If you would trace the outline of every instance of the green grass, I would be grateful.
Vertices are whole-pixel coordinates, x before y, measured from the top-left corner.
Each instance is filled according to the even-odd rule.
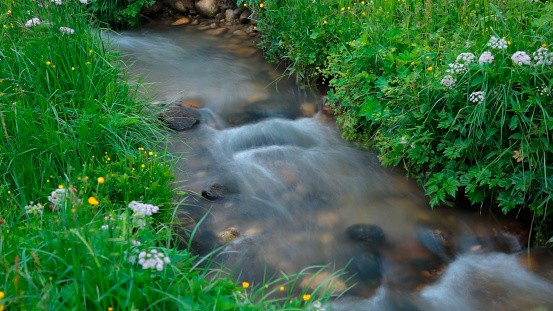
[[[85,5],[76,0],[64,0],[60,5],[50,1],[14,1],[0,0],[0,310],[268,310],[284,309],[297,310],[326,295],[321,292],[306,300],[292,290],[279,298],[273,297],[275,283],[240,286],[231,280],[231,272],[215,264],[199,265],[208,259],[197,257],[186,250],[177,250],[174,232],[176,208],[172,186],[174,159],[164,150],[165,130],[156,117],[156,111],[142,96],[142,84],[129,82],[115,53],[107,45]],[[154,250],[163,254],[167,261],[152,268],[144,268],[137,258],[143,251],[152,255]],[[133,212],[129,205],[133,200],[158,206],[160,210],[150,216]],[[284,276],[277,284],[294,284],[297,276]],[[27,23],[37,17],[41,23]]]

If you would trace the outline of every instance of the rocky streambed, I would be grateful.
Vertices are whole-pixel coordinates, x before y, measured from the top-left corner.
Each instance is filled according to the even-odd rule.
[[[282,280],[269,285],[275,296],[325,290],[333,295],[342,297],[333,303],[334,309],[391,310],[529,310],[539,307],[553,308],[553,270],[550,249],[526,249],[529,229],[517,221],[468,207],[431,209],[421,188],[406,179],[404,170],[382,168],[375,154],[355,148],[341,138],[331,113],[324,109],[324,99],[317,91],[298,88],[291,79],[283,78],[281,70],[265,62],[255,45],[259,38],[251,23],[241,24],[239,17],[204,20],[178,16],[140,29],[124,32],[113,39],[128,60],[135,62],[131,70],[156,85],[155,102],[168,108],[161,117],[174,131],[168,144],[170,152],[181,156],[176,173],[177,187],[185,194],[179,197],[178,230],[182,238],[180,248],[189,247],[200,255],[211,254],[213,260],[233,270],[236,280],[248,282],[254,286],[273,278]],[[283,277],[303,272],[294,287]]]

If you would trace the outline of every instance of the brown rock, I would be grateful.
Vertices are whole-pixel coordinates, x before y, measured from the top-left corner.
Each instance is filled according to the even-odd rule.
[[[180,103],[181,106],[186,107],[197,109],[201,108],[201,104],[197,102],[193,101],[187,101],[185,100]]]
[[[319,288],[324,292],[327,292],[331,295],[338,295],[342,293],[347,290],[347,286],[344,281],[340,280],[337,276],[333,276],[328,272],[324,271],[311,277],[304,277],[300,283],[300,287],[313,291]]]
[[[191,21],[190,25],[198,25],[200,23],[199,20],[195,19]]]
[[[325,212],[318,217],[318,224],[324,227],[329,228],[327,227],[332,227],[338,223],[340,219],[339,215],[337,213],[333,212]]]
[[[214,29],[219,28],[219,27],[218,23],[214,23],[216,22],[212,23],[208,26],[212,29]]]
[[[181,25],[188,24],[190,23],[190,19],[187,17],[182,17],[175,21],[176,22],[171,23],[172,26],[177,26]]]
[[[196,11],[203,16],[212,17],[218,12],[219,8],[217,4],[217,0],[197,0],[195,4]]]
[[[247,33],[243,30],[235,30],[233,33],[233,35],[241,37],[246,37],[247,35]]]
[[[250,47],[239,47],[234,50],[235,54],[239,56],[246,57],[250,56],[256,53],[258,51],[254,48]]]
[[[191,128],[199,122],[200,115],[198,111],[194,109],[186,107],[178,106],[173,106],[159,116],[160,120],[166,123],[169,128],[178,131],[182,131]]]
[[[301,112],[304,117],[311,117],[315,115],[317,111],[317,110],[314,104],[312,103],[302,103],[299,108]]]
[[[239,18],[238,18],[241,24],[246,24],[250,22],[249,17],[252,13],[249,9],[245,9],[240,15]]]
[[[216,29],[211,29],[205,32],[210,35],[217,36],[221,35],[227,32],[229,30],[225,28],[220,28]]]
[[[217,234],[218,238],[219,238],[220,242],[224,244],[232,242],[235,239],[240,236],[240,231],[235,227],[230,227]]]

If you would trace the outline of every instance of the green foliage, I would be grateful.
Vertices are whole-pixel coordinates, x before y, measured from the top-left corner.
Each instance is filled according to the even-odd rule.
[[[332,89],[329,93],[330,103],[339,103],[336,112],[347,139],[360,141],[379,150],[382,163],[386,165],[402,164],[425,188],[433,206],[451,199],[462,191],[475,204],[491,199],[506,213],[518,207],[525,207],[545,219],[552,197],[552,181],[553,145],[549,134],[553,125],[552,108],[553,65],[537,64],[534,54],[540,49],[551,59],[547,45],[553,44],[553,7],[550,2],[514,1],[504,2],[451,0],[445,1],[398,1],[378,0],[358,2],[290,0],[277,3],[266,2],[258,28],[265,31],[265,46],[269,57],[291,59],[291,71],[302,71],[312,78],[318,73],[329,79]],[[472,53],[476,58],[455,74],[448,71],[461,53]],[[518,51],[526,52],[531,58],[532,65],[518,65],[510,58]],[[505,50],[486,45],[492,37],[505,38]],[[495,57],[492,63],[479,63],[478,58],[487,50]],[[470,99],[477,96],[482,91],[483,100]],[[448,88],[449,81],[456,82]]]
[[[148,7],[154,4],[156,0],[89,0],[87,10],[99,20],[116,28],[123,28],[135,26],[139,24],[143,17],[140,12],[143,7]]]

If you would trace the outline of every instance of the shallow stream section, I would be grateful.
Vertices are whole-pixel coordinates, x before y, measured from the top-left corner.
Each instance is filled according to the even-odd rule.
[[[155,87],[154,97],[157,105],[174,105],[191,109],[199,122],[182,131],[175,131],[169,142],[169,151],[180,156],[176,177],[179,189],[186,192],[178,214],[184,248],[194,231],[191,248],[200,254],[211,253],[214,260],[233,270],[235,279],[256,286],[267,280],[303,272],[293,290],[290,283],[277,282],[269,286],[274,296],[325,291],[339,297],[325,306],[341,310],[553,310],[553,257],[548,249],[528,251],[525,247],[529,231],[517,222],[470,209],[440,208],[431,210],[421,188],[406,179],[402,169],[382,169],[375,154],[354,148],[340,137],[332,118],[320,112],[322,101],[316,93],[300,89],[273,66],[264,61],[262,55],[248,46],[250,39],[207,35],[192,26],[172,28],[159,24],[110,36],[115,46],[123,52],[123,58],[133,63],[130,72],[141,76]]]

